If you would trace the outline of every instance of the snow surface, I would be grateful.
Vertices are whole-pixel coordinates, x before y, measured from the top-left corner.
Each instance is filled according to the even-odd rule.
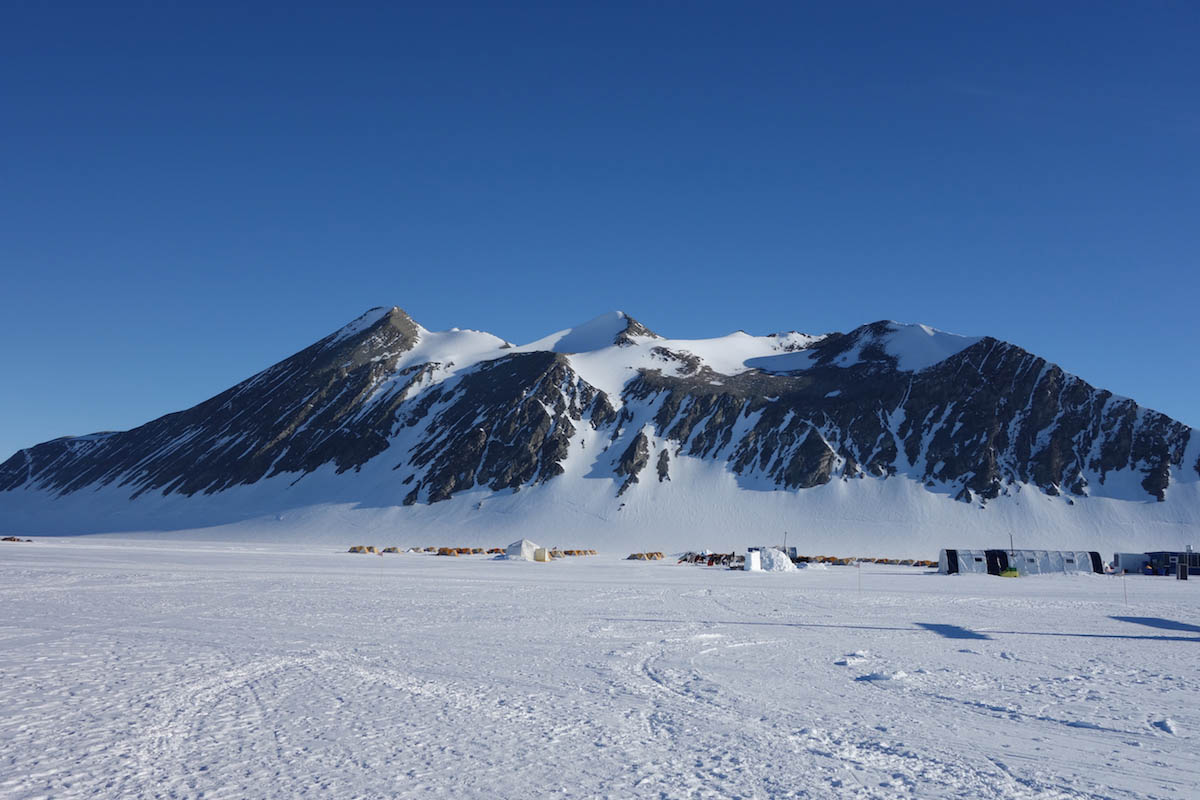
[[[753,336],[741,330],[722,337],[699,339],[636,338],[633,344],[625,347],[612,347],[574,354],[568,357],[572,367],[588,383],[606,392],[614,404],[619,406],[621,391],[626,383],[637,376],[639,370],[656,370],[671,376],[683,375],[682,362],[666,353],[673,353],[700,358],[700,367],[706,367],[721,375],[736,375],[755,368],[755,361],[779,354],[789,347],[808,346],[822,338],[796,334],[765,336]]]
[[[603,349],[614,345],[615,338],[625,331],[629,323],[627,315],[620,311],[613,311],[601,315],[583,324],[557,332],[516,349],[521,352],[534,351],[550,351],[560,353],[580,353]]]
[[[917,372],[935,365],[980,341],[982,337],[969,337],[938,330],[926,325],[888,321],[888,334],[879,337],[867,332],[853,346],[830,362],[833,367],[849,368],[861,362],[863,350],[872,345],[880,345],[886,353],[897,360],[897,370],[904,372]],[[805,349],[776,355],[761,356],[746,364],[770,372],[786,372],[806,370],[814,366],[813,354]]]
[[[350,535],[337,548],[63,539],[0,545],[0,675],[0,797],[509,798],[843,798],[1196,798],[1200,739],[1200,583],[1141,577],[1067,576],[1007,580],[985,576],[939,576],[910,568],[870,566],[784,573],[746,573],[661,562],[625,562],[619,553],[540,564],[418,555],[362,556],[341,553],[349,543],[394,544]]]
[[[504,340],[487,332],[455,328],[447,331],[433,332],[417,325],[418,339],[413,348],[405,353],[394,370],[398,372],[406,367],[431,362],[443,365],[444,371],[457,372],[473,366],[481,361],[499,358],[509,351]]]
[[[638,374],[639,369],[658,370],[670,375],[680,375],[680,362],[662,353],[666,351],[698,357],[703,366],[723,375],[736,375],[754,368],[750,361],[809,346],[825,338],[793,332],[756,337],[739,330],[726,336],[704,339],[668,339],[655,336],[630,337],[630,343],[620,346],[613,342],[628,326],[630,319],[623,311],[612,311],[577,326],[563,330],[505,352],[551,351],[567,355],[573,369],[590,384],[606,392],[614,404],[618,406],[623,386]]]
[[[892,322],[892,333],[884,341],[884,348],[887,353],[897,358],[899,370],[915,372],[928,368],[950,357],[980,341],[981,337],[967,337],[938,330],[925,325]]]
[[[936,559],[941,548],[982,549],[1008,546],[1010,533],[1019,548],[1099,550],[1107,560],[1114,552],[1138,552],[1200,546],[1200,481],[1194,472],[1181,474],[1166,503],[1096,496],[1072,503],[1025,485],[982,506],[963,503],[907,477],[838,479],[803,491],[778,490],[772,483],[736,476],[721,462],[680,455],[671,447],[671,481],[644,479],[615,501],[618,484],[610,473],[595,478],[593,469],[608,444],[608,433],[579,425],[561,475],[551,481],[516,491],[469,490],[439,503],[402,506],[404,474],[386,454],[340,476],[332,463],[304,476],[284,474],[210,495],[145,494],[130,502],[127,487],[111,486],[54,497],[28,489],[1,493],[0,535],[119,533],[210,540],[331,542],[345,535],[398,537],[402,543],[419,546],[441,541],[477,546],[528,538],[553,546],[588,541],[604,549],[682,551],[709,548],[719,553],[783,540],[783,532],[803,555]],[[1109,473],[1105,488],[1118,489],[1124,480],[1135,493],[1140,478],[1132,469]],[[652,465],[666,444],[655,442],[648,456]],[[392,445],[405,451],[405,439]]]
[[[617,393],[637,368],[663,368],[662,359],[651,351],[659,348],[698,356],[706,367],[725,375],[735,375],[755,367],[778,372],[807,369],[813,365],[808,348],[826,338],[795,332],[757,336],[738,331],[722,337],[703,339],[668,339],[648,336],[631,337],[633,345],[617,346],[613,341],[626,330],[631,318],[620,310],[607,312],[577,326],[564,329],[519,347],[508,347],[505,341],[488,333],[457,328],[435,334],[417,325],[422,340],[440,340],[430,349],[412,351],[426,354],[434,360],[451,360],[464,366],[518,352],[548,351],[575,356],[571,363],[594,375],[603,374],[596,385],[605,384],[610,395]],[[859,362],[862,349],[876,342],[897,359],[900,371],[919,371],[945,360],[982,339],[945,332],[926,325],[890,321],[890,332],[882,337],[864,336],[856,345],[833,362],[836,366],[849,367]],[[390,312],[388,308],[378,307],[370,310],[334,334],[334,341],[340,341],[364,330]],[[419,363],[416,359],[406,358],[405,363]]]
[[[442,380],[471,368],[482,361],[499,358],[511,351],[504,340],[489,333],[474,330],[454,328],[446,331],[434,332],[416,324],[417,340],[413,346],[398,357],[392,372],[393,377],[383,381],[375,389],[374,394],[378,396],[394,389],[397,384],[403,385],[411,378],[401,373],[408,367],[431,364],[431,373],[426,380]]]

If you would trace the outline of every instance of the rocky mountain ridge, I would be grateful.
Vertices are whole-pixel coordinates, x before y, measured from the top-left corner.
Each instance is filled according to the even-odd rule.
[[[0,466],[0,496],[34,492],[48,499],[101,488],[121,491],[134,501],[145,495],[203,497],[272,479],[294,483],[321,469],[347,477],[380,459],[392,470],[388,493],[396,506],[440,503],[468,490],[516,491],[562,480],[568,461],[584,459],[586,478],[611,481],[613,505],[650,483],[671,484],[679,458],[718,463],[744,488],[801,492],[836,481],[909,479],[935,495],[979,506],[1029,488],[1072,504],[1095,496],[1168,503],[1175,484],[1200,477],[1194,429],[1083,381],[1019,347],[990,337],[972,338],[886,321],[819,337],[790,332],[756,337],[740,332],[712,340],[667,340],[619,311],[521,347],[477,331],[428,332],[399,308],[378,308],[289,358],[190,409],[159,418],[130,431],[59,439],[19,451]]]

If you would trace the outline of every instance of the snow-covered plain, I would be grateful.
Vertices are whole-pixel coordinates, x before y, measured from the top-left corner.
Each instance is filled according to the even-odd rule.
[[[0,797],[363,798],[386,797],[918,797],[1175,798],[1200,796],[1200,623],[1200,582],[1157,578],[937,576],[915,568],[869,566],[752,573],[619,559],[623,552],[546,564],[416,555],[354,556],[338,552],[349,544],[418,544],[381,538],[332,544],[225,544],[96,536],[0,545]]]

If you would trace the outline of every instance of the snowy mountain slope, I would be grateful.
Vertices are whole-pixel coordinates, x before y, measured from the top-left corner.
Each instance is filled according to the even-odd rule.
[[[743,332],[708,340],[667,340],[619,311],[518,347],[476,330],[427,331],[398,308],[378,308],[291,357],[192,409],[166,416],[131,431],[60,439],[20,451],[0,466],[0,524],[23,532],[180,529],[301,515],[327,526],[345,508],[368,530],[385,520],[486,531],[535,523],[635,541],[641,530],[734,531],[744,525],[781,531],[817,519],[826,531],[888,539],[894,553],[931,530],[959,530],[983,537],[1029,525],[1048,529],[1041,541],[1075,542],[1100,526],[1151,541],[1184,538],[1200,521],[1200,441],[1188,426],[1092,386],[1014,345],[988,337],[962,337],[917,325],[877,321],[844,334],[752,336]]]
[[[554,333],[519,348],[522,352],[547,351],[566,354],[582,353],[606,349],[614,345],[627,346],[639,339],[658,339],[657,335],[620,311],[613,311],[599,316],[580,325]]]

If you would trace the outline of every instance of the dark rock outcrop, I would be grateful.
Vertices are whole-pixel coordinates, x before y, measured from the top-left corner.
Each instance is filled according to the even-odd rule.
[[[622,494],[633,484],[638,482],[638,476],[649,462],[649,442],[644,432],[639,431],[623,454],[619,457],[614,472],[618,475],[626,478],[618,492],[618,495]]]
[[[416,343],[417,325],[401,310],[394,307],[362,330],[340,339],[336,333],[232,388],[186,411],[170,414],[127,432],[59,439],[19,452],[0,467],[0,492],[28,484],[65,494],[89,486],[115,483],[129,488],[133,497],[146,492],[211,493],[286,472],[308,473],[329,462],[340,472],[358,467],[386,449],[393,415],[421,373],[393,375],[395,361]],[[386,382],[390,387],[380,395],[375,390]]]
[[[456,492],[481,485],[495,491],[546,481],[562,473],[576,422],[610,419],[613,412],[605,395],[576,377],[564,356],[546,351],[513,355],[486,362],[450,387],[433,389],[424,402],[425,410],[434,404],[446,405],[430,423],[431,434],[414,446],[401,466],[411,465],[424,471],[415,490],[414,500],[424,494],[429,503],[447,499]]]
[[[657,338],[661,337],[639,322],[631,317],[626,316],[627,324],[624,330],[616,336],[613,343],[619,346],[626,347],[634,344],[634,337]]]

